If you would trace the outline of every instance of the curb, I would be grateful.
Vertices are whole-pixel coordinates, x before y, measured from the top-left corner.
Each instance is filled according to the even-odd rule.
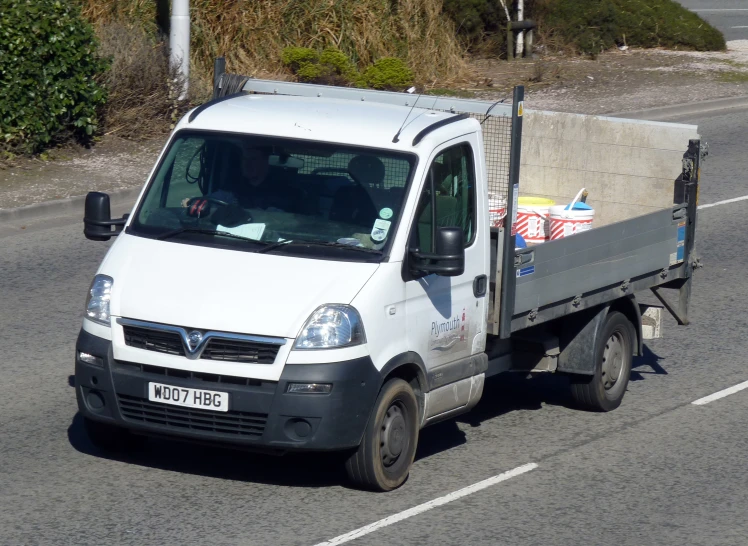
[[[686,115],[701,114],[713,112],[748,108],[748,96],[741,96],[688,103],[661,107],[657,107],[627,112],[617,112],[603,115],[607,117],[613,117],[644,120],[656,120]]]
[[[77,214],[83,215],[86,195],[70,197],[58,200],[43,202],[21,207],[9,209],[0,209],[0,223],[18,221],[24,221],[47,217],[70,216]],[[118,205],[126,203],[128,201],[134,201],[141,192],[142,187],[136,187],[113,191],[109,193],[112,205]]]

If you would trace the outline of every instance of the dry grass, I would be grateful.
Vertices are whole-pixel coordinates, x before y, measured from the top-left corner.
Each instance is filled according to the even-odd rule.
[[[206,82],[210,81],[215,56],[227,56],[227,71],[261,77],[288,77],[280,58],[284,46],[300,46],[318,48],[333,46],[342,50],[364,68],[380,57],[395,56],[404,59],[414,72],[419,85],[426,87],[446,86],[471,78],[464,50],[456,38],[452,23],[442,13],[442,0],[254,0],[250,1],[194,0],[191,4],[192,28],[191,59],[193,71]],[[155,34],[155,2],[151,0],[83,0],[84,14],[98,26],[115,21],[136,22],[150,33]]]
[[[173,100],[178,93],[180,82],[176,72],[169,67],[168,51],[164,43],[158,41],[140,26],[127,26],[115,20],[97,26],[101,54],[111,59],[111,69],[101,78],[108,91],[108,100],[101,113],[104,133],[132,139],[145,139],[169,131],[172,125],[190,105]],[[210,88],[206,89],[198,80],[191,83],[191,102],[201,102],[210,97]]]

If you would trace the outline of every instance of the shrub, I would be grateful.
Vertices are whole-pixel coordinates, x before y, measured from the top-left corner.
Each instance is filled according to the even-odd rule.
[[[722,50],[726,47],[723,35],[697,15],[672,0],[586,0],[582,2],[575,0],[547,0],[538,3],[536,16],[542,20],[543,25],[550,28],[585,53],[594,54],[618,44],[643,47],[663,47],[702,50]]]
[[[376,61],[373,65],[369,66],[363,73],[363,80],[366,85],[375,89],[396,90],[402,90],[411,86],[415,80],[412,72],[401,59],[390,57],[386,57]]]
[[[283,62],[297,77],[301,81],[305,82],[332,85],[343,85],[357,84],[361,78],[354,64],[345,54],[335,48],[328,48],[320,53],[310,48],[294,47],[288,47],[283,50],[281,57]]]
[[[470,49],[477,49],[488,37],[493,42],[503,44],[505,40],[506,16],[498,0],[444,0],[443,5],[444,13],[450,17],[454,23],[457,33],[465,42]],[[508,3],[511,10],[511,0]]]
[[[319,55],[319,63],[324,66],[328,67],[338,75],[346,77],[353,77],[357,71],[356,67],[348,57],[342,52],[333,48],[327,48]]]
[[[314,49],[303,47],[286,47],[281,54],[281,59],[284,65],[290,68],[293,72],[297,72],[301,67],[307,64],[319,62],[319,53]]]
[[[80,17],[78,3],[58,0],[0,0],[0,87],[3,91],[0,101],[0,142],[4,147],[26,152],[36,152],[68,132],[84,140],[91,138],[97,128],[96,109],[106,101],[105,91],[94,77],[107,69],[107,63],[96,55],[97,42],[92,27]]]

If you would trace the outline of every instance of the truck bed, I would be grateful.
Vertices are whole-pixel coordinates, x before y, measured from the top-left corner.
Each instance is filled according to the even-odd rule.
[[[516,331],[639,291],[667,284],[687,277],[684,260],[687,208],[686,204],[614,223],[564,238],[515,251],[516,285],[511,330]],[[492,256],[500,255],[501,230],[494,230],[492,241]],[[501,259],[497,263],[493,261],[491,285],[495,289],[501,276]]]

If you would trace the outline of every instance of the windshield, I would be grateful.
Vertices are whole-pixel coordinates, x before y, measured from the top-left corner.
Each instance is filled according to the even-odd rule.
[[[158,168],[127,233],[166,240],[250,251],[263,251],[368,261],[379,260],[387,253],[405,197],[406,189],[416,161],[414,155],[333,144],[234,134],[182,131],[174,139]]]

